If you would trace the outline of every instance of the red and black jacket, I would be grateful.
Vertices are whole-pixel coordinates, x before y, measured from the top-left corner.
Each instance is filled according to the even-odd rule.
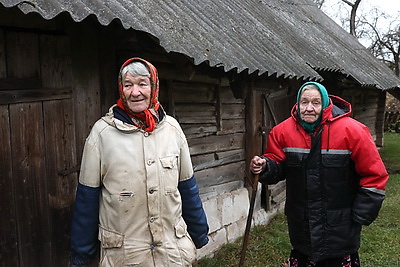
[[[368,128],[350,117],[351,107],[349,103],[337,96],[330,96],[331,102],[329,106],[323,110],[321,122],[313,134],[307,133],[298,122],[297,104],[292,110],[292,116],[272,129],[269,135],[267,149],[263,157],[267,158],[267,167],[260,177],[261,182],[267,184],[273,184],[286,178],[286,198],[285,212],[288,222],[291,244],[297,250],[312,257],[316,262],[325,258],[339,257],[356,252],[359,248],[361,225],[369,225],[377,216],[383,202],[388,175]]]

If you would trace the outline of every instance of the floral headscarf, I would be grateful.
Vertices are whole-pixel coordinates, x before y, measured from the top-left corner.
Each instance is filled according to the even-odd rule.
[[[135,126],[142,129],[147,132],[152,132],[158,124],[160,119],[158,109],[159,111],[160,104],[158,100],[159,86],[159,82],[157,70],[152,64],[145,60],[140,58],[135,57],[127,60],[121,67],[118,82],[118,86],[120,97],[117,101],[117,106],[124,110],[127,114],[132,120]],[[138,113],[133,112],[129,107],[123,90],[122,77],[122,69],[128,65],[133,62],[140,62],[144,64],[148,69],[150,74],[151,96],[150,103],[148,108],[142,112]]]

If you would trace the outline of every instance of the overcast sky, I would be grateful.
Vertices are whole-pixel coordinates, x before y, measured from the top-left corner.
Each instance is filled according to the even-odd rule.
[[[359,10],[370,10],[374,8],[375,7],[386,12],[392,15],[397,15],[400,11],[400,1],[398,0],[361,0],[359,8]],[[326,0],[324,5],[326,10],[330,13],[335,13],[337,9],[337,5],[335,5],[336,3],[341,2],[343,1],[339,0]],[[355,0],[351,0],[352,3]],[[347,6],[349,5],[344,4]],[[333,8],[328,8],[331,7]]]
[[[399,26],[400,24],[400,0],[361,0],[357,13],[359,15],[363,14],[365,15],[370,14],[371,10],[377,9],[382,12],[390,16],[387,17],[379,16],[377,28],[382,30],[382,32],[386,32],[388,27],[391,22],[397,22],[396,25]],[[322,10],[338,23],[341,26],[340,18],[339,20],[338,15],[340,12],[344,16],[350,12],[350,6],[344,3],[340,0],[326,0],[322,8]],[[368,44],[362,40],[359,41],[367,46]],[[348,13],[343,10],[344,7]],[[349,1],[354,2],[354,0]]]
[[[398,0],[378,0],[380,1],[374,0],[361,0],[360,7],[361,8],[367,8],[376,7],[385,11],[390,14],[395,15],[396,15],[396,13],[400,12],[400,1]]]
[[[358,13],[361,14],[361,13],[366,14],[371,10],[375,8],[384,12],[389,15],[393,17],[400,17],[400,0],[361,0],[358,10]],[[344,3],[340,0],[326,0],[322,10],[332,17],[333,17],[338,13],[341,6],[347,8],[345,9],[350,10],[350,6]],[[354,2],[354,0],[349,1]]]

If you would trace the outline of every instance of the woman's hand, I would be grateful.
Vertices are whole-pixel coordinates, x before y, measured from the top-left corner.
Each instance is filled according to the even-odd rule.
[[[266,159],[262,158],[258,156],[254,156],[250,163],[250,171],[255,174],[259,174],[260,173],[265,169],[266,165]]]

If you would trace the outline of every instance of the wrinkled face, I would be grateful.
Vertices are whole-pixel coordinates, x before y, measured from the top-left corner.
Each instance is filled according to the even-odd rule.
[[[308,123],[314,123],[318,118],[321,112],[322,108],[322,101],[320,92],[316,89],[305,89],[307,90],[303,91],[300,97],[299,105],[300,111],[300,116],[302,120]]]
[[[148,109],[151,99],[151,89],[150,78],[145,76],[133,76],[128,72],[122,82],[123,92],[126,98],[128,106],[133,112],[138,113]]]

